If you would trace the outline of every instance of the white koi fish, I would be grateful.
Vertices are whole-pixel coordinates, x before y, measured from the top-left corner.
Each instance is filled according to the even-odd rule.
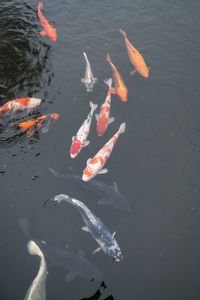
[[[90,142],[91,141],[86,141],[87,138],[89,133],[92,120],[93,114],[98,105],[97,104],[93,104],[90,100],[90,104],[91,110],[87,117],[87,118],[82,125],[75,136],[72,137],[72,143],[70,153],[71,158],[75,158],[81,150],[82,148],[87,146]]]
[[[54,201],[57,201],[58,203],[62,201],[66,201],[68,202],[77,208],[86,226],[82,227],[82,231],[83,230],[87,232],[90,232],[99,245],[100,247],[96,249],[93,253],[93,254],[101,250],[106,254],[107,254],[112,257],[117,262],[122,261],[123,257],[121,250],[114,236],[115,232],[111,234],[106,226],[102,223],[100,219],[92,213],[85,204],[78,200],[73,198],[71,198],[67,195],[63,194],[61,194],[54,197]]]
[[[46,298],[46,280],[48,272],[47,271],[47,267],[46,262],[44,256],[42,252],[38,246],[35,242],[31,240],[31,241],[28,242],[27,246],[28,250],[31,255],[37,255],[41,257],[40,267],[37,275],[33,281],[24,299],[25,300],[45,300]]]
[[[110,118],[109,118],[111,102],[111,94],[112,78],[109,79],[104,81],[108,86],[109,88],[106,99],[105,100],[101,107],[100,111],[100,115],[96,114],[95,115],[97,122],[97,132],[99,136],[102,136],[106,130],[108,125],[108,124],[112,123],[115,119],[114,117]]]
[[[120,126],[120,127],[116,134],[104,145],[92,159],[90,157],[87,161],[87,165],[83,172],[82,179],[84,181],[88,181],[90,180],[98,174],[103,174],[108,172],[108,170],[106,169],[102,169],[102,168],[108,159],[118,138],[120,134],[125,132],[126,127],[126,123],[122,123]]]
[[[85,52],[83,52],[84,57],[86,62],[86,66],[85,77],[80,80],[84,83],[85,83],[86,88],[87,92],[92,92],[93,86],[93,85],[97,80],[98,79],[94,77],[92,71],[89,61]]]

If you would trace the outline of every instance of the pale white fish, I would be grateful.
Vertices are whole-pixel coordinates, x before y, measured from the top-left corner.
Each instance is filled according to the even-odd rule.
[[[86,62],[86,67],[85,74],[84,78],[81,79],[81,81],[85,84],[87,92],[92,92],[94,83],[97,81],[97,78],[94,77],[92,71],[90,64],[90,63],[85,52],[83,52],[84,57]]]
[[[47,271],[47,267],[46,262],[44,256],[42,252],[38,246],[34,241],[30,240],[27,244],[28,252],[29,250],[30,255],[37,255],[41,258],[39,270],[28,291],[27,292],[25,297],[24,300],[46,300],[46,280],[48,272]]]

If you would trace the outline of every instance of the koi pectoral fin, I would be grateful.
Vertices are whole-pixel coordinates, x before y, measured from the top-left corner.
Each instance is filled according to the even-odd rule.
[[[109,118],[108,123],[108,124],[112,124],[110,123],[114,122],[115,118],[113,117],[111,118]]]
[[[46,36],[46,32],[44,31],[40,31],[40,35],[42,36]]]
[[[86,141],[85,142],[83,146],[84,147],[88,146],[90,143],[90,141],[88,140]]]
[[[95,114],[95,117],[98,122],[99,119],[99,114]]]
[[[101,170],[97,173],[100,174],[104,174],[108,172],[108,168],[107,170],[106,168]]]
[[[116,89],[114,88],[112,88],[110,89],[112,94],[116,94]]]
[[[71,271],[67,274],[67,275],[65,279],[67,282],[71,282],[77,275],[75,271],[73,270]]]
[[[90,231],[87,226],[83,226],[81,229],[86,232],[90,232]]]
[[[134,75],[137,71],[135,68],[134,70],[130,72],[130,76]]]
[[[100,251],[101,249],[101,247],[100,247],[96,249],[92,252],[92,255]]]

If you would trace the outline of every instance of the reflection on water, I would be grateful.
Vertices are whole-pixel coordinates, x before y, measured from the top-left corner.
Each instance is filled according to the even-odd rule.
[[[0,32],[0,72],[1,76],[0,89],[0,105],[10,100],[21,97],[28,96],[30,97],[41,90],[45,90],[49,84],[50,85],[53,74],[49,57],[51,50],[49,46],[41,41],[39,34],[39,27],[36,9],[26,4],[26,1],[5,1],[1,1],[0,12],[1,17],[0,20],[0,28],[4,28]]]

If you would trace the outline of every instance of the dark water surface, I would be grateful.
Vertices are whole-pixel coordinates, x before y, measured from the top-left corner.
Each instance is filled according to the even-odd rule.
[[[43,103],[30,114],[30,118],[51,112],[60,113],[60,119],[52,126],[47,134],[39,133],[28,139],[25,135],[15,135],[5,132],[0,133],[0,178],[1,198],[0,221],[1,234],[0,243],[0,300],[23,299],[29,286],[38,270],[39,260],[27,253],[26,240],[18,222],[21,216],[30,220],[32,233],[36,238],[64,248],[67,244],[72,251],[83,250],[87,258],[101,270],[107,288],[102,293],[102,300],[110,295],[116,300],[183,300],[200,299],[200,205],[199,201],[200,111],[199,99],[200,89],[199,37],[200,27],[199,19],[200,1],[128,0],[123,1],[67,0],[45,0],[43,12],[57,30],[58,38],[56,43],[38,34],[42,29],[37,16],[37,1],[0,0],[0,105],[9,100],[26,96],[41,98]],[[61,173],[81,175],[87,159],[95,154],[118,129],[120,124],[126,120],[127,130],[119,139],[106,166],[110,172],[95,178],[111,185],[116,181],[120,191],[129,201],[132,210],[129,214],[111,207],[97,205],[98,197],[89,191],[53,176],[48,169],[50,167]],[[116,95],[112,95],[111,117],[115,116],[115,121],[108,128],[103,137],[98,137],[96,133],[96,120],[93,121],[89,137],[90,145],[82,150],[78,157],[72,161],[69,154],[72,139],[89,112],[89,100],[101,105],[106,96],[107,87],[102,81],[111,76],[111,70],[105,59],[107,52],[123,77],[129,91],[127,103],[122,103]],[[75,209],[65,202],[56,207],[48,203],[43,207],[43,202],[59,193],[65,193],[82,201],[104,222],[111,232],[116,231],[116,236],[125,258],[121,263],[113,263],[112,259],[101,252],[91,255],[97,245],[91,235],[80,230],[84,223]],[[47,300],[62,299],[78,300],[90,297],[99,289],[101,282],[91,282],[77,277],[70,284],[64,281],[66,273],[63,269],[49,266],[47,259],[48,270],[47,287]],[[139,74],[129,77],[132,66],[128,58],[122,35],[117,31],[124,28],[129,39],[140,52],[151,69],[149,79],[144,79]],[[81,79],[86,71],[82,51],[87,52],[94,74],[98,79],[92,93],[87,93]]]

